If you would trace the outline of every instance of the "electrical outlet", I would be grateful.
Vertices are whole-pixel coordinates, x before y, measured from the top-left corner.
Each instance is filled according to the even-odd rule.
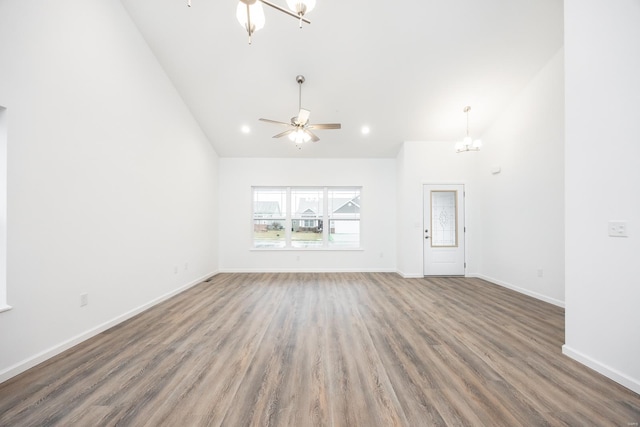
[[[87,305],[88,303],[88,294],[86,293],[80,295],[80,306],[82,307]]]
[[[625,221],[608,221],[608,232],[609,236],[614,237],[628,237],[627,222]]]
[[[543,276],[543,269],[541,268],[540,267],[537,271],[537,277],[542,278]]]

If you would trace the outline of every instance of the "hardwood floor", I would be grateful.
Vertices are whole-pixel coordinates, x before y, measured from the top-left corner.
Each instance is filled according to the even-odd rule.
[[[391,273],[354,273],[334,274],[307,273],[301,274],[221,274],[163,303],[0,385],[0,426],[130,426],[238,426],[261,425],[288,426],[427,426],[450,425],[480,426],[597,425],[628,426],[640,423],[640,396],[562,355],[564,314],[562,309],[477,279],[447,278],[405,280]]]

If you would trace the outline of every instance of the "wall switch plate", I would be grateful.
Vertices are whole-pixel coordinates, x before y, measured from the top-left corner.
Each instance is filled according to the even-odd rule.
[[[80,295],[80,306],[86,306],[88,303],[88,294],[85,293]]]
[[[627,221],[608,221],[608,232],[609,236],[616,237],[628,237]]]

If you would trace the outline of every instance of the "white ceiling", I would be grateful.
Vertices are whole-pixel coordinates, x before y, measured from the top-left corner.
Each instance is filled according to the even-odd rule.
[[[409,140],[454,141],[464,137],[466,123],[463,107],[470,104],[470,130],[472,136],[481,134],[504,109],[508,103],[563,45],[563,0],[407,0],[400,2],[318,0],[316,8],[306,16],[313,22],[299,30],[297,20],[265,5],[266,26],[253,35],[253,44],[249,46],[247,34],[235,18],[237,0],[192,0],[193,7],[188,8],[185,0],[121,0],[203,130],[221,157],[394,157],[402,143]],[[309,144],[299,151],[287,138],[271,139],[284,128],[257,121],[261,117],[287,122],[298,113],[298,87],[295,78],[299,73],[307,77],[302,89],[302,106],[310,110],[312,123],[341,122],[342,130],[317,130],[320,142]],[[371,127],[371,133],[364,137],[359,130],[364,125]],[[243,134],[240,130],[243,125],[250,125],[251,133]],[[286,0],[272,0],[285,8]]]

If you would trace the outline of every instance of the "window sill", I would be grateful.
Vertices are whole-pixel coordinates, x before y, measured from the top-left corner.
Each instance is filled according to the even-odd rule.
[[[3,312],[8,311],[12,309],[12,306],[7,305],[5,304],[1,304],[0,307],[0,313]]]
[[[298,251],[308,252],[311,251],[318,251],[322,252],[331,251],[329,252],[336,251],[364,251],[364,249],[360,247],[356,248],[331,248],[327,247],[317,248],[309,247],[311,248],[295,248],[291,247],[279,248],[255,248],[253,247],[248,249],[251,251],[261,252],[264,251],[272,251],[276,252],[283,251],[281,252]]]

